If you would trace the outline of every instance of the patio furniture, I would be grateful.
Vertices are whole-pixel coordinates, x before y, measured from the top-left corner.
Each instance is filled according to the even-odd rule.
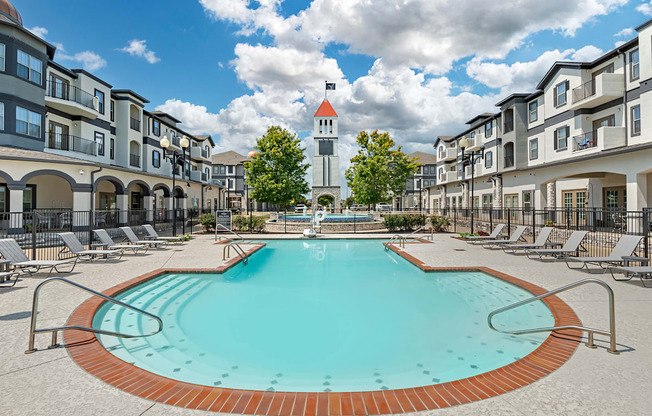
[[[141,250],[144,254],[146,252],[149,246],[140,244],[116,244],[113,240],[109,235],[107,231],[103,229],[93,230],[95,234],[102,243],[105,244],[108,250],[131,250],[134,254],[138,254]]]
[[[42,269],[49,269],[48,277],[52,272],[53,270],[59,273],[69,273],[73,271],[76,265],[77,259],[71,260],[59,260],[55,261],[49,260],[30,260],[20,247],[18,243],[13,239],[0,239],[0,253],[4,258],[10,262],[10,266],[16,270],[23,271],[31,275],[38,272]],[[60,272],[59,267],[64,265],[71,266],[70,270]]]
[[[13,271],[11,272],[0,272],[0,283],[10,282],[11,277],[15,277],[13,283],[5,285],[0,285],[0,289],[13,287],[17,283],[18,277],[20,273],[18,272]]]
[[[469,236],[463,239],[469,243],[480,243],[486,240],[495,240],[501,237],[499,235],[505,227],[505,224],[498,224],[494,229],[490,235],[486,236]],[[508,236],[504,236],[505,239]]]
[[[67,228],[71,228],[73,224],[73,213],[71,212],[65,212],[60,214],[59,215],[59,227],[62,229]]]
[[[625,265],[623,266],[612,266],[608,268],[611,274],[613,279],[617,281],[628,281],[635,277],[639,277],[643,286],[646,287],[652,287],[645,284],[645,280],[652,279],[652,266],[647,265],[643,266],[631,266]],[[624,274],[624,278],[615,278],[614,271],[618,272],[622,272]],[[639,258],[638,261],[641,261],[647,264],[650,263],[648,259]]]
[[[630,256],[636,249],[640,243],[643,237],[634,235],[622,235],[613,249],[610,255],[606,257],[570,257],[564,258],[569,269],[579,270],[585,267],[591,274],[592,270],[589,268],[589,264],[597,265],[604,273],[607,269],[602,265],[607,264],[611,265],[624,264],[624,260],[623,257]],[[581,263],[581,267],[571,267],[569,262]]]
[[[613,213],[611,216],[612,222],[612,232],[619,233],[625,233],[627,229],[627,216],[624,214],[617,213]]]
[[[130,243],[135,244],[141,244],[156,248],[162,248],[168,245],[169,243],[168,241],[160,240],[139,240],[134,232],[131,228],[127,226],[120,227],[120,228],[126,236]]]
[[[184,239],[184,236],[168,237],[161,237],[156,231],[153,226],[149,224],[145,224],[143,227],[148,235],[144,237],[147,239],[161,240],[166,241],[173,243],[183,243]]]
[[[35,223],[38,231],[38,229],[50,229],[52,225],[52,216],[49,214],[37,212],[34,212],[35,218],[34,224]]]
[[[63,241],[66,247],[65,247],[58,253],[59,257],[68,250],[71,253],[81,260],[87,260],[91,261],[101,255],[107,262],[111,258],[115,258],[120,259],[124,253],[124,248],[111,250],[86,250],[76,236],[71,232],[66,232],[58,234]]]
[[[557,259],[569,256],[579,251],[585,251],[587,249],[581,248],[581,244],[588,232],[586,231],[574,231],[570,236],[561,249],[527,249],[526,254],[528,258],[532,258],[531,255],[537,255],[541,261],[546,256],[554,257]]]
[[[98,227],[98,229],[101,223],[104,226],[106,226],[107,217],[107,213],[105,212],[95,212],[95,227]]]
[[[533,249],[544,249],[548,243],[549,238],[554,227],[545,227],[540,230],[539,234],[533,244],[507,244],[500,247],[506,252],[509,250],[511,250],[513,254],[520,250]]]
[[[505,239],[487,240],[482,241],[482,245],[486,248],[498,247],[504,245],[509,244],[513,244],[517,243],[523,239],[523,235],[527,228],[526,226],[517,226],[517,227],[509,239]]]

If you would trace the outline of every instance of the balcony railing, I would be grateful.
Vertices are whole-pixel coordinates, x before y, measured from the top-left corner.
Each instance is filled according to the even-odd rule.
[[[598,131],[592,131],[587,133],[573,137],[573,152],[585,150],[597,147],[598,137]]]
[[[201,175],[201,180],[202,182],[206,182],[208,179],[208,175],[204,172],[202,172]]]
[[[135,167],[140,167],[140,155],[135,154],[131,154],[129,155],[130,159],[130,166]]]
[[[572,90],[573,99],[573,103],[581,101],[588,97],[595,95],[596,91],[595,84],[595,77],[593,79]]]
[[[172,144],[175,146],[180,147],[180,136],[172,136]]]
[[[98,143],[79,137],[66,134],[50,133],[48,134],[47,147],[50,149],[70,151],[96,156],[97,154]]]
[[[130,117],[130,125],[131,129],[135,130],[140,132],[141,127],[141,123],[140,120],[132,117],[131,119]]]
[[[75,102],[88,108],[93,110],[98,111],[98,102],[95,96],[77,87],[59,82],[47,81],[46,90],[46,96],[63,100]]]

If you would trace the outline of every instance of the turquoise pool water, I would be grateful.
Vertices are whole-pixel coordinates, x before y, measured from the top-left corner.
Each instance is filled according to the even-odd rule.
[[[530,296],[529,292],[485,274],[476,272],[448,272],[426,273],[395,254],[386,252],[380,240],[268,241],[266,247],[252,256],[248,266],[238,265],[223,275],[175,274],[161,276],[121,294],[120,299],[160,316],[164,322],[164,331],[149,338],[121,339],[108,336],[98,336],[104,346],[116,356],[146,370],[174,379],[204,385],[244,389],[311,392],[332,391],[360,391],[415,387],[470,377],[511,363],[535,350],[547,335],[507,336],[488,329],[486,315],[495,309]],[[129,310],[108,303],[95,315],[94,326],[131,333],[148,330],[156,326],[151,320]],[[545,304],[537,302],[495,317],[499,326],[513,328],[552,326],[554,319]]]

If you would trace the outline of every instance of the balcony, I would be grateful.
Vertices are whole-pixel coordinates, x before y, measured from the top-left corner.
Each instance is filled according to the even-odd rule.
[[[613,73],[602,73],[591,80],[572,90],[572,102],[571,109],[574,110],[585,108],[592,108],[623,97],[624,89],[624,75]]]
[[[97,157],[98,143],[80,137],[64,134],[49,133],[46,143],[46,147],[49,149],[74,152]]]
[[[99,114],[99,100],[93,95],[76,87],[59,82],[54,82],[48,81],[46,85],[45,102],[47,106],[74,116],[82,116],[91,119],[96,119]]]
[[[444,183],[457,181],[459,177],[457,169],[453,171],[445,171],[442,176],[442,182]]]
[[[585,152],[593,150],[597,151],[607,150],[623,146],[625,146],[626,127],[605,126],[593,131],[577,136],[573,136],[573,153]]]
[[[208,181],[207,174],[198,170],[192,170],[190,173],[190,179],[194,181],[201,182],[206,182]]]
[[[202,160],[208,160],[209,156],[208,157],[208,152],[204,149],[200,147],[196,146],[192,146],[191,148],[190,146],[190,155],[191,159]]]
[[[473,138],[467,138],[468,144],[467,149],[466,147],[465,151],[474,151],[481,150],[482,146],[482,141],[480,137],[477,136]]]
[[[138,119],[131,117],[130,118],[130,128],[133,130],[140,132],[141,130],[141,121]]]
[[[457,149],[454,147],[446,147],[440,152],[439,159],[439,160],[448,161],[456,160],[457,158]]]
[[[136,154],[130,154],[129,157],[129,164],[131,167],[135,167],[140,168],[140,155]]]
[[[476,178],[482,175],[483,174],[482,169],[482,165],[480,164],[476,164],[474,168],[473,176]],[[470,164],[469,166],[465,166],[465,178],[469,180],[472,176],[472,172]]]

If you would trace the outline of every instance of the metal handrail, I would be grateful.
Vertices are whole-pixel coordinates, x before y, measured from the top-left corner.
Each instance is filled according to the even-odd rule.
[[[234,241],[231,241],[224,246],[223,251],[223,260],[225,260],[230,257],[230,248],[233,246],[236,253],[242,260],[244,264],[248,264],[249,257],[246,252],[242,249],[238,243]]]
[[[397,242],[399,242],[400,246],[404,248],[405,246],[406,238],[400,235],[396,234],[389,240],[389,242],[385,244],[385,251],[388,251],[393,244]]]
[[[52,340],[51,345],[47,348],[54,348],[58,346],[57,339],[57,331],[69,330],[70,329],[123,338],[129,338],[146,337],[154,335],[162,331],[163,325],[162,319],[153,314],[140,309],[103,294],[69,280],[62,278],[57,277],[50,278],[42,282],[34,289],[33,302],[31,314],[30,331],[28,348],[25,352],[27,355],[38,350],[34,348],[35,336],[38,333],[52,332]],[[52,328],[36,329],[38,302],[40,290],[45,285],[55,281],[59,281],[78,288],[100,298],[143,314],[157,321],[159,327],[156,331],[148,334],[133,335],[104,330],[73,325]]]
[[[605,335],[610,337],[610,345],[608,352],[615,354],[619,354],[616,348],[616,328],[615,319],[614,296],[613,291],[607,283],[597,279],[584,279],[534,297],[507,306],[493,311],[488,316],[488,324],[491,329],[504,334],[517,335],[560,330],[567,329],[575,329],[588,332],[588,338],[586,346],[590,348],[597,348],[594,342],[594,333]],[[607,290],[609,297],[609,307],[610,331],[601,330],[575,325],[565,325],[552,327],[528,329],[524,330],[506,331],[498,329],[493,326],[492,319],[495,315],[556,294],[589,283],[595,283],[601,285]]]
[[[232,234],[236,237],[236,239],[243,240],[245,239],[239,234],[228,227],[227,227],[222,224],[216,224],[215,229],[215,241],[217,241],[218,236],[217,232],[219,226],[221,230],[222,230],[226,231]],[[225,237],[228,240],[233,241],[234,239]],[[222,237],[220,235],[220,242]]]

